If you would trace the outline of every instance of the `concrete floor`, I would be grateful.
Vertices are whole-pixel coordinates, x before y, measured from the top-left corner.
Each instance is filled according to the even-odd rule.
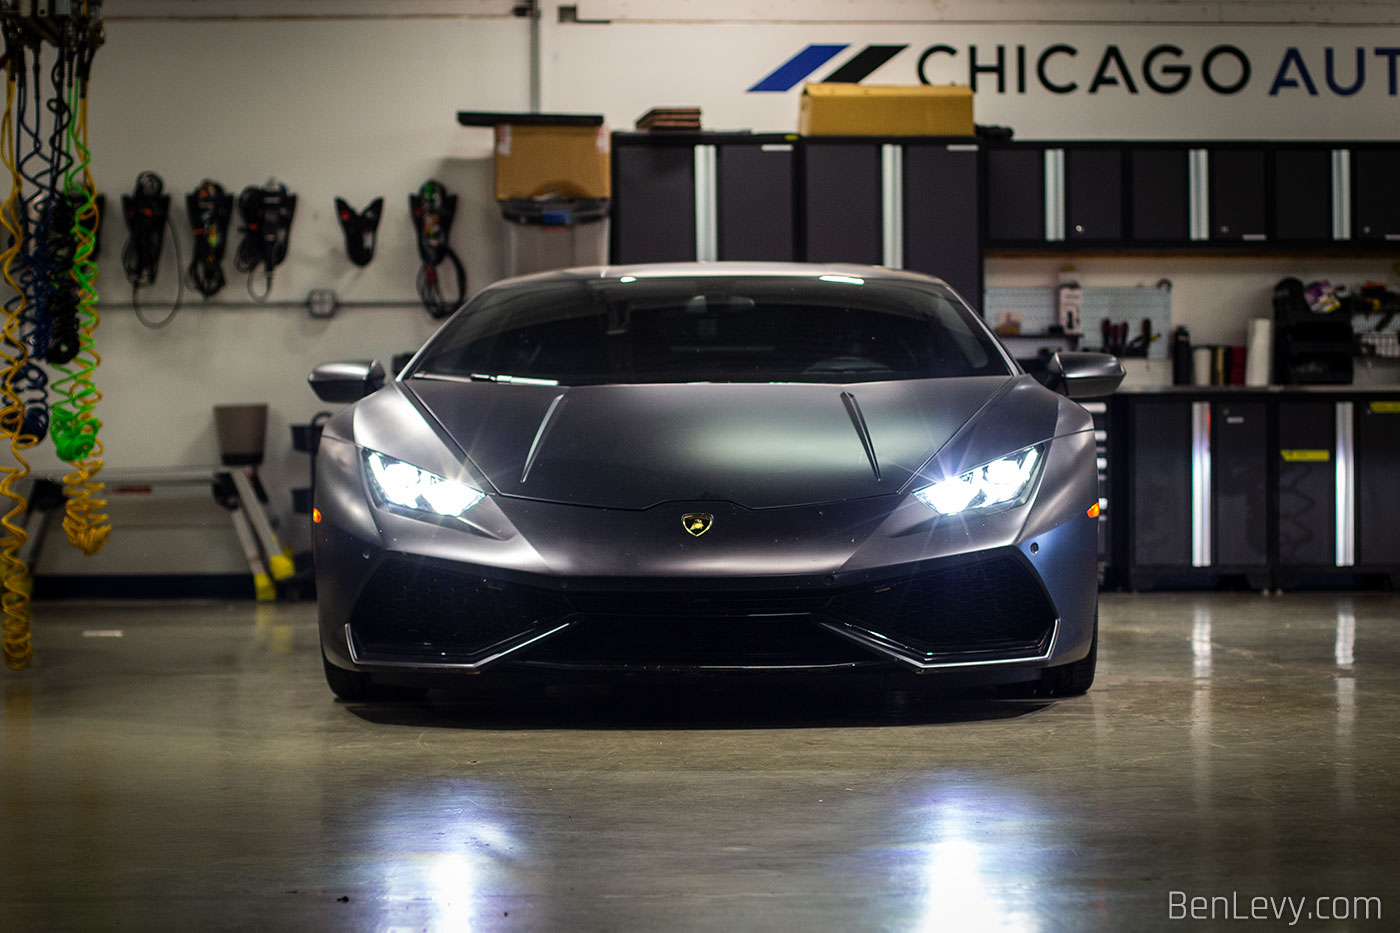
[[[1086,697],[1042,704],[823,686],[799,689],[670,687],[450,698],[426,705],[364,707],[335,702],[321,680],[311,605],[36,605],[37,664],[27,672],[0,671],[0,930],[96,929],[487,929],[1122,930],[1167,927],[1189,897],[1235,897],[1233,910],[1249,912],[1257,895],[1293,914],[1279,899],[1307,897],[1306,911],[1385,914],[1355,929],[1393,928],[1400,904],[1400,595],[1107,595],[1103,599],[1099,685]]]

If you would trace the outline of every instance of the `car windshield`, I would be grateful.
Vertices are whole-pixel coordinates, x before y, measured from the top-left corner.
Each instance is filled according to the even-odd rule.
[[[906,280],[864,280],[857,276],[624,277],[550,280],[486,291],[454,318],[432,340],[412,373],[496,381],[569,385],[713,382],[859,382],[1009,374],[1010,368],[994,342],[970,311],[943,287]]]

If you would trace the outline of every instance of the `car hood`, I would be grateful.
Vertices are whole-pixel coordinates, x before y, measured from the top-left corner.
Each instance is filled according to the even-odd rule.
[[[838,385],[822,384],[683,384],[562,387],[488,383],[418,377],[402,383],[430,417],[462,449],[500,494],[545,501],[618,509],[644,509],[663,502],[721,500],[756,509],[816,504],[896,493],[936,451],[1014,379],[998,376]]]

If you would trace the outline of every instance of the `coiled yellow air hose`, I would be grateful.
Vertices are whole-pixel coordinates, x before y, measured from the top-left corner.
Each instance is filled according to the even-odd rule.
[[[78,155],[78,162],[70,166],[65,177],[65,195],[84,198],[76,213],[73,229],[75,252],[72,274],[77,285],[80,328],[79,350],[70,365],[56,367],[63,375],[52,384],[57,394],[64,397],[51,405],[51,432],[60,458],[72,464],[74,469],[63,477],[67,496],[63,528],[70,542],[86,554],[94,555],[106,544],[112,530],[109,517],[103,512],[107,502],[99,497],[105,486],[94,478],[103,467],[102,444],[98,436],[101,422],[92,412],[101,395],[91,378],[101,359],[94,347],[94,332],[100,321],[95,307],[97,266],[91,259],[98,219],[95,184],[90,169],[90,153],[87,143],[88,102],[86,80],[75,81],[72,89],[75,117],[68,130],[68,143]]]
[[[10,172],[12,187],[6,200],[0,206],[0,225],[10,233],[11,244],[0,256],[0,275],[18,297],[7,303],[0,345],[0,358],[4,368],[0,391],[0,438],[7,440],[17,466],[0,465],[0,494],[13,504],[0,521],[4,533],[0,543],[0,622],[3,626],[3,659],[6,666],[16,670],[27,667],[33,657],[30,630],[30,570],[18,554],[28,539],[26,531],[15,522],[26,511],[28,503],[15,486],[29,474],[29,465],[20,452],[36,445],[39,439],[23,432],[25,405],[14,389],[13,380],[29,359],[28,347],[19,337],[20,320],[26,306],[26,295],[14,277],[12,267],[23,246],[23,226],[20,222],[22,179],[14,158],[14,103],[16,94],[15,63],[12,59],[6,65],[5,111],[0,128],[0,160]]]

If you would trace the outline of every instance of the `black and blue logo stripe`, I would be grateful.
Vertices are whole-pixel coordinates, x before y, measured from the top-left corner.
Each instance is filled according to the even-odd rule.
[[[747,90],[751,92],[785,92],[793,88],[850,46],[845,44],[809,44]],[[823,79],[821,83],[859,83],[908,46],[904,45],[867,45],[857,54]]]

